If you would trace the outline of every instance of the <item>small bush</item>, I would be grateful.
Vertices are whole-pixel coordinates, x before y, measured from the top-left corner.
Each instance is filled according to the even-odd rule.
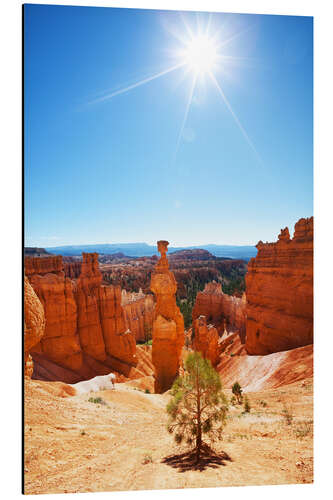
[[[242,390],[240,385],[238,381],[237,381],[233,384],[232,388],[232,392],[235,396],[237,398],[237,402],[240,404],[242,401]]]
[[[152,455],[150,453],[146,453],[143,458],[142,463],[142,464],[146,464],[151,463],[153,462]]]
[[[83,435],[81,436],[86,435],[86,433],[84,429],[80,431],[80,434]]]
[[[146,394],[150,394],[150,390],[147,388],[146,387],[145,392]]]
[[[230,357],[234,357],[235,355],[235,353],[230,353]]]
[[[291,425],[293,420],[293,409],[291,405],[286,405],[288,404],[284,403],[282,412],[282,416],[283,416],[287,424],[287,425]]]
[[[230,402],[234,407],[236,404],[236,399],[234,395],[233,395],[230,400]]]
[[[268,403],[264,401],[262,400],[261,399],[260,404],[261,406],[265,408],[269,405],[266,404]]]
[[[249,413],[251,409],[251,407],[248,399],[246,395],[244,401],[244,411],[245,413]]]
[[[313,432],[313,421],[311,420],[312,421],[303,422],[298,425],[294,430],[295,437],[301,439],[302,439],[310,434],[310,436]]]
[[[108,404],[100,397],[95,398],[91,397],[88,399],[88,403],[89,402],[97,404],[106,405]]]

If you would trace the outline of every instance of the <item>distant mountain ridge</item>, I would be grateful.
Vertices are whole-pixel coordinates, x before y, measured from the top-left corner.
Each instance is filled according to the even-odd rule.
[[[137,242],[139,243],[125,243],[103,244],[75,245],[69,245],[53,247],[48,247],[44,250],[53,254],[59,254],[65,256],[71,256],[80,255],[84,252],[97,252],[100,254],[108,254],[123,253],[131,257],[137,257],[150,256],[158,254],[157,247],[156,245],[149,245],[146,243]],[[169,254],[177,251],[201,249],[209,251],[212,254],[217,257],[225,257],[235,259],[243,259],[247,261],[256,256],[257,250],[255,246],[245,245],[241,246],[233,245],[225,245],[210,244],[206,245],[181,247],[169,247]]]

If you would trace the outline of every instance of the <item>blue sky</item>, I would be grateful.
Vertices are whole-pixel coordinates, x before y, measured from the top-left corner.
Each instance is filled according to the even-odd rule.
[[[313,216],[313,144],[312,129],[313,55],[312,46],[313,24],[311,17],[216,14],[211,15],[209,34],[218,34],[217,41],[225,44],[217,51],[223,58],[216,63],[214,75],[229,103],[228,107],[208,73],[197,79],[186,121],[182,130],[194,74],[186,65],[113,97],[109,95],[173,67],[183,38],[189,27],[194,37],[208,25],[210,15],[204,14],[105,8],[25,5],[25,245],[43,247],[70,244],[154,241],[166,238],[172,245],[229,244],[256,244],[258,240],[275,241],[280,228],[288,226],[291,233],[298,218]]]

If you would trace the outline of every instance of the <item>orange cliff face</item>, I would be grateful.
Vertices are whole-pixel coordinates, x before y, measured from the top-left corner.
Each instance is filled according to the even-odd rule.
[[[158,241],[158,250],[161,254],[161,258],[156,265],[151,277],[151,283],[150,287],[156,297],[155,316],[153,327],[152,361],[155,368],[155,393],[162,393],[169,389],[177,376],[179,371],[181,353],[184,343],[184,322],[182,314],[176,304],[176,300],[175,296],[177,288],[177,284],[173,274],[169,269],[168,260],[166,256],[168,241]]]
[[[154,310],[155,306],[153,296],[150,294],[144,294],[140,289],[139,293],[126,292],[126,290],[122,290],[122,294],[121,303],[124,311],[126,328],[130,330],[135,335],[136,341],[144,342],[150,339],[152,334],[152,328],[154,317]]]
[[[24,371],[25,377],[31,378],[33,371],[33,362],[29,353],[34,346],[39,343],[44,334],[45,326],[45,316],[43,307],[27,278],[24,276],[24,364],[25,362]]]
[[[203,357],[211,361],[212,365],[215,366],[219,363],[219,337],[217,329],[211,325],[207,325],[205,316],[201,315],[194,321],[193,328],[194,332],[193,339],[193,346],[194,350],[201,353]]]
[[[81,269],[81,273],[77,281],[77,285],[75,288],[75,297],[77,305],[77,328],[82,350],[95,359],[102,361],[106,358],[106,354],[99,308],[99,292],[102,279],[98,264],[98,253],[82,253],[83,259]]]
[[[74,297],[72,283],[70,279],[65,277],[63,269],[61,256],[54,256],[50,257],[36,258],[25,257],[25,271],[32,286],[42,304],[44,309],[46,322],[45,333],[40,343],[34,347],[34,352],[39,352],[44,354],[53,361],[71,369],[78,370],[82,364],[82,355],[77,328],[77,305]]]
[[[102,278],[99,270],[97,254],[83,254],[83,258],[80,275],[77,281],[65,277],[61,256],[40,258],[25,258],[25,269],[31,284],[43,305],[45,312],[46,323],[45,334],[40,343],[32,349],[39,364],[44,365],[44,359],[68,369],[73,372],[73,380],[78,381],[75,374],[81,379],[86,377],[108,373],[113,368],[121,373],[127,372],[137,364],[135,336],[125,328],[124,312],[121,303],[121,291],[119,287],[101,285]],[[61,379],[61,371],[49,364],[54,372],[48,373],[42,366],[41,370],[45,378],[55,376]],[[67,370],[67,380],[71,379]]]
[[[295,225],[295,232],[291,240],[288,228],[282,229],[276,243],[264,243],[260,241],[257,245],[258,253],[256,257],[249,262],[246,278],[247,312],[246,337],[246,349],[249,354],[268,354],[300,347],[313,343],[313,217],[306,219],[300,219]]]
[[[223,293],[220,283],[214,281],[206,284],[205,289],[197,294],[196,301],[192,312],[193,324],[200,315],[205,316],[208,323],[212,323],[218,330],[220,334],[223,334],[224,330],[238,332],[243,342],[245,342],[246,312],[246,298],[245,294],[240,298],[228,295]]]

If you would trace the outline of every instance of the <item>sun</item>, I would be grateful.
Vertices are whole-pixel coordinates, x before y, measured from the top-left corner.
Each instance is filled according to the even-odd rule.
[[[199,35],[192,38],[187,44],[182,52],[182,60],[187,67],[196,73],[201,74],[212,72],[217,61],[218,54],[217,51],[217,47],[212,38],[203,35]]]

